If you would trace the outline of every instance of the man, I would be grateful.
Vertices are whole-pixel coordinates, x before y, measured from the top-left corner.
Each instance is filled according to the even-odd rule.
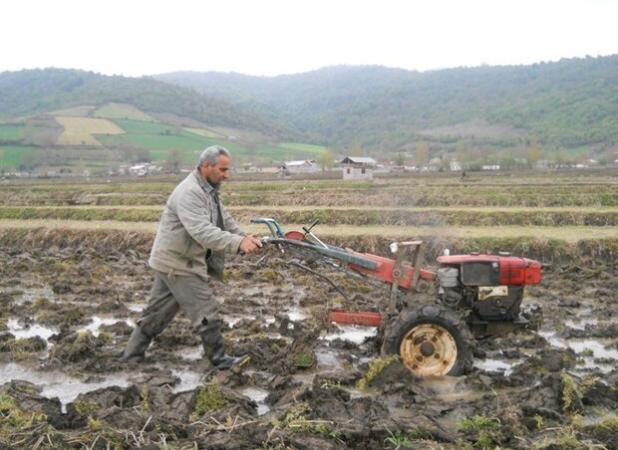
[[[226,355],[221,330],[221,323],[218,317],[218,305],[213,295],[212,288],[208,282],[209,276],[222,279],[225,253],[252,253],[262,246],[259,238],[244,233],[222,206],[218,198],[220,184],[230,177],[231,155],[224,147],[212,146],[205,149],[200,156],[197,168],[176,187],[167,201],[157,232],[149,260],[155,278],[147,308],[143,312],[131,336],[122,356],[124,360],[143,358],[146,350],[154,337],[162,332],[181,308],[201,337],[205,355],[216,368],[223,369],[229,368],[239,360]]]

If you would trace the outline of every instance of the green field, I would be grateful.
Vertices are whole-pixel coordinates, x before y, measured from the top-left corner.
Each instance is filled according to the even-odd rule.
[[[0,141],[18,141],[24,138],[24,125],[0,124]]]
[[[83,105],[54,111],[49,114],[56,116],[62,116],[83,117],[88,117],[94,109],[96,107],[89,105]]]
[[[316,156],[328,148],[317,145],[289,142],[285,142],[278,145],[279,148],[281,148],[285,150],[289,150],[297,152],[305,152],[306,154],[310,154]]]
[[[113,119],[129,119],[145,121],[153,121],[154,119],[147,114],[131,105],[113,103],[109,103],[97,109],[94,113],[94,117]]]
[[[13,169],[18,169],[20,165],[23,161],[24,156],[29,155],[34,155],[37,151],[41,151],[38,148],[30,146],[0,146],[0,169],[12,170]]]
[[[154,161],[169,161],[171,151],[178,152],[182,165],[189,166],[194,164],[201,150],[211,145],[221,145],[232,151],[237,167],[247,163],[276,164],[289,160],[316,159],[326,148],[321,146],[295,142],[269,142],[263,135],[254,139],[239,132],[244,138],[228,139],[226,134],[205,128],[186,128],[156,121],[140,110],[129,105],[110,103],[95,110],[93,106],[79,106],[51,113],[46,120],[38,120],[36,126],[28,131],[24,124],[0,124],[0,143],[8,149],[0,155],[0,167],[15,168],[19,166],[26,148],[16,152],[16,144],[44,147],[55,144],[54,152],[61,155],[65,167],[78,166],[82,169],[86,168],[104,170],[108,167],[129,162],[135,157],[128,156],[137,149],[148,150],[147,157]],[[88,149],[102,146],[107,147],[99,159],[87,154]],[[46,165],[44,157],[33,166]],[[93,164],[96,158],[99,164]]]
[[[215,134],[203,135],[167,124],[123,119],[114,120],[126,133],[121,135],[103,136],[97,136],[98,140],[108,145],[121,146],[133,146],[148,149],[153,160],[157,161],[166,160],[171,150],[178,150],[184,163],[193,163],[196,159],[199,151],[210,145],[222,145],[229,149],[240,162],[249,159],[253,159],[264,162],[279,161],[294,159],[315,158],[323,151],[325,147],[299,143],[261,144],[251,147],[245,144],[216,137],[209,137]]]

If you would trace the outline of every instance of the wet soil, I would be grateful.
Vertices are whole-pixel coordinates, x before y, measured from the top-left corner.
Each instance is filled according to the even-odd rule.
[[[347,300],[326,283],[289,264],[291,256],[269,249],[258,255],[230,260],[225,283],[212,282],[221,307],[229,353],[251,355],[250,363],[230,371],[214,371],[202,357],[199,340],[182,314],[153,343],[144,361],[124,363],[117,358],[146,302],[152,278],[146,264],[150,242],[138,236],[116,236],[90,241],[41,231],[20,242],[1,241],[0,259],[0,448],[144,448],[265,449],[508,448],[519,449],[618,448],[618,274],[615,260],[584,258],[546,266],[542,285],[528,288],[523,304],[530,317],[544,316],[540,327],[478,334],[474,368],[464,376],[417,380],[396,360],[379,359],[376,328],[334,326],[324,323],[329,307],[377,311],[388,291],[333,272],[328,274],[347,292]],[[378,360],[384,368],[369,379],[366,375]]]

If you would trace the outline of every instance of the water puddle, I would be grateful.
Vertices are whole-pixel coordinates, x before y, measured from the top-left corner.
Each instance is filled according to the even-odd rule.
[[[549,342],[552,347],[565,349],[570,348],[584,360],[585,364],[578,367],[586,369],[598,369],[605,373],[611,372],[614,368],[615,364],[605,363],[596,363],[595,359],[609,359],[618,360],[618,349],[607,349],[601,340],[591,339],[578,339],[568,340],[557,337],[555,332],[547,331],[539,331],[539,335],[543,337]]]
[[[135,327],[135,323],[132,319],[128,319],[108,318],[99,316],[93,316],[90,323],[86,326],[78,330],[80,332],[85,331],[89,331],[93,336],[97,337],[100,333],[100,327],[104,325],[113,325],[119,322],[124,322],[131,327]]]
[[[255,316],[251,315],[224,315],[223,314],[222,319],[225,323],[227,323],[230,328],[233,328],[235,325],[243,320],[255,320],[256,318]]]
[[[126,304],[127,309],[128,309],[133,312],[141,312],[146,308],[147,304],[145,303],[139,303],[135,302],[137,303],[132,303]]]
[[[377,336],[377,328],[373,327],[367,327],[351,325],[340,325],[336,324],[337,331],[333,333],[330,333],[324,336],[323,339],[330,342],[331,341],[337,339],[345,340],[358,345],[362,344],[367,338],[371,338]]]
[[[12,318],[7,321],[7,327],[9,332],[14,335],[16,339],[23,339],[37,336],[43,338],[41,339],[47,340],[53,335],[59,332],[57,329],[36,324],[33,324],[29,326],[25,326],[21,325],[17,319]]]
[[[315,353],[317,361],[317,368],[323,368],[340,369],[343,367],[340,361],[335,352],[328,350],[317,350]]]
[[[241,393],[252,400],[257,404],[257,412],[258,416],[264,415],[271,410],[267,404],[266,406],[265,400],[269,394],[269,391],[256,387],[252,386],[241,389]]]
[[[52,302],[56,301],[55,293],[53,291],[50,286],[45,286],[41,288],[30,288],[24,289],[22,295],[15,297],[15,303],[19,305],[23,304],[27,302],[33,303],[41,299],[45,299]]]
[[[202,384],[201,380],[203,375],[204,374],[188,370],[172,370],[173,375],[180,379],[179,383],[173,387],[172,392],[177,393],[196,389],[198,387]]]
[[[306,320],[309,316],[310,315],[306,313],[304,309],[297,305],[295,305],[287,311],[288,318],[292,321],[295,322]]]
[[[117,374],[111,377],[106,377],[104,380],[95,382],[84,382],[76,378],[69,377],[61,372],[57,371],[42,372],[33,370],[15,363],[9,363],[0,367],[0,385],[13,380],[21,380],[30,382],[42,388],[41,395],[47,398],[51,398],[58,397],[62,405],[62,412],[66,413],[66,404],[72,402],[80,394],[90,392],[99,389],[114,386],[125,387],[129,386],[129,374]]]
[[[505,376],[510,376],[515,366],[521,363],[521,361],[512,362],[508,362],[503,360],[488,358],[482,360],[478,359],[475,359],[473,365],[477,368],[487,372],[494,372],[501,373]]]
[[[183,349],[179,351],[180,357],[188,361],[192,361],[199,360],[203,358],[203,350],[202,346],[198,346],[194,347],[188,347]]]
[[[584,331],[586,327],[586,325],[596,325],[600,322],[596,319],[592,318],[588,319],[568,320],[565,321],[565,325],[572,329]]]

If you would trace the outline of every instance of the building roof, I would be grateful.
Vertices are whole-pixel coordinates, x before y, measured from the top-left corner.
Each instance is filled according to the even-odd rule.
[[[296,160],[294,161],[288,161],[284,163],[286,167],[294,166],[311,165],[315,162],[308,160]]]
[[[341,161],[341,164],[358,164],[375,165],[378,163],[373,158],[369,157],[347,156]]]

